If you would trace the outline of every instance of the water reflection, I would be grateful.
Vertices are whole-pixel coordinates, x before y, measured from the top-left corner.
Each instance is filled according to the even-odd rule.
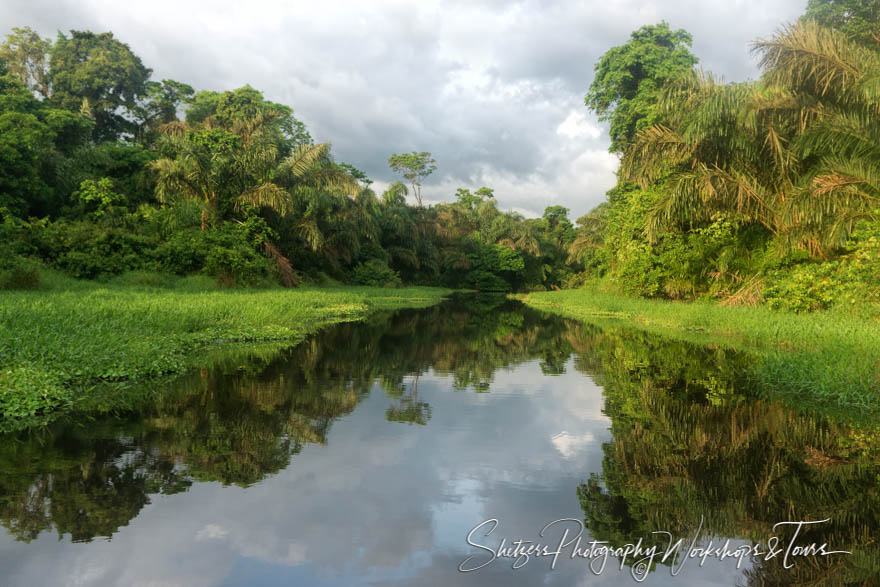
[[[855,552],[851,556],[803,559],[792,569],[756,561],[737,571],[735,560],[690,567],[676,578],[659,564],[646,584],[770,584],[866,582],[880,571],[873,530],[880,528],[876,436],[751,399],[742,376],[747,359],[731,351],[665,340],[630,330],[589,326],[537,313],[505,299],[480,296],[427,309],[372,316],[367,322],[337,326],[294,348],[250,354],[229,353],[217,367],[187,374],[134,414],[65,423],[0,441],[0,521],[9,536],[0,538],[0,566],[12,584],[346,584],[428,585],[433,584],[580,584],[593,579],[585,562],[569,561],[550,572],[547,561],[535,561],[515,572],[505,560],[468,575],[455,570],[474,550],[464,542],[468,531],[486,518],[499,518],[505,536],[532,538],[549,520],[582,516],[592,537],[617,545],[651,539],[654,529],[686,535],[702,521],[708,535],[766,541],[776,521],[832,518],[832,522],[810,531],[805,540]],[[600,578],[615,583],[633,583],[628,569],[610,564]]]
[[[668,342],[628,330],[600,329],[581,326],[572,329],[572,344],[589,365],[580,364],[604,386],[605,412],[611,419],[613,440],[605,444],[601,477],[597,472],[577,490],[587,523],[595,537],[618,545],[651,537],[651,531],[660,528],[681,536],[690,535],[701,523],[709,535],[742,537],[759,543],[776,534],[787,545],[794,534],[795,527],[773,528],[779,521],[831,520],[800,531],[798,544],[828,544],[828,550],[852,551],[852,556],[811,557],[786,570],[779,556],[744,573],[750,585],[833,584],[871,584],[880,574],[880,553],[875,532],[880,526],[880,489],[876,431],[862,431],[799,415],[777,404],[749,400],[734,390],[744,391],[741,360],[719,350]],[[656,543],[665,543],[664,537],[654,535]],[[574,341],[586,341],[586,348]]]

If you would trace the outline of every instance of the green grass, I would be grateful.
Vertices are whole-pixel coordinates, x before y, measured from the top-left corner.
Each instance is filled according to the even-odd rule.
[[[824,410],[863,411],[880,414],[880,316],[875,308],[865,307],[852,311],[832,311],[803,314],[784,313],[763,307],[726,307],[710,302],[683,303],[630,298],[587,290],[534,293],[518,297],[528,305],[584,321],[599,323],[611,321],[628,323],[634,327],[672,337],[744,350],[756,358],[749,376],[758,391],[773,397],[781,397],[798,406]]]
[[[333,323],[361,319],[374,310],[426,306],[437,302],[450,291],[436,288],[387,289],[358,287],[251,290],[209,290],[210,284],[198,279],[170,278],[166,283],[142,275],[125,277],[107,283],[81,282],[56,276],[42,282],[49,287],[36,291],[0,291],[0,421],[15,428],[18,422],[49,420],[53,413],[70,407],[76,398],[102,382],[138,380],[181,371],[203,363],[221,344],[272,341],[294,344],[320,328]]]

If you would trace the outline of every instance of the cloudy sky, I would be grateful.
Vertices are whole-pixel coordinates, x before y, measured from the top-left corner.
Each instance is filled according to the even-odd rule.
[[[361,168],[376,181],[377,192],[395,178],[386,163],[390,153],[430,150],[440,168],[427,180],[422,194],[428,202],[451,200],[457,187],[477,188],[484,185],[494,188],[501,208],[538,216],[546,205],[562,204],[577,218],[603,200],[605,191],[613,185],[617,159],[608,153],[607,127],[582,105],[597,60],[608,48],[625,43],[633,29],[663,20],[694,35],[693,49],[703,67],[733,82],[758,77],[755,61],[748,53],[749,41],[770,35],[782,24],[796,19],[805,9],[806,0],[650,0],[528,1],[478,0],[275,1],[85,0],[4,0],[0,6],[0,32],[6,34],[13,26],[30,26],[47,37],[68,29],[111,30],[153,69],[155,79],[171,78],[189,83],[198,89],[225,90],[248,84],[263,91],[268,99],[291,105],[317,141],[331,141],[336,158]]]

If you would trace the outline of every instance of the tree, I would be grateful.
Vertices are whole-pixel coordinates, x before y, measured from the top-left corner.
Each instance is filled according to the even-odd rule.
[[[173,156],[156,160],[150,165],[157,173],[156,193],[160,202],[170,202],[181,197],[198,201],[202,207],[202,229],[208,224],[229,217],[231,213],[245,205],[271,208],[282,215],[290,211],[290,195],[273,180],[277,164],[277,150],[263,139],[258,131],[251,134],[237,134],[221,129],[186,130],[183,134],[169,134],[165,137],[163,149],[173,152]],[[293,173],[307,166],[308,153],[297,153],[284,163],[284,172]]]
[[[422,208],[421,187],[421,181],[437,169],[436,162],[431,156],[430,152],[414,152],[410,154],[393,154],[388,161],[390,167],[394,172],[401,173],[412,185],[413,194],[417,201],[418,206]]]
[[[843,32],[859,42],[869,44],[877,43],[876,35],[880,34],[880,0],[809,0],[802,20],[814,20],[821,26],[837,29]]]
[[[640,131],[625,154],[620,168],[623,180],[638,182],[643,190],[656,186],[661,196],[648,218],[648,233],[654,240],[669,228],[708,222],[718,213],[730,213],[744,221],[758,222],[777,235],[782,229],[778,205],[793,191],[793,161],[788,155],[773,151],[780,145],[765,133],[787,133],[786,117],[775,116],[763,124],[753,124],[754,105],[762,99],[761,90],[754,84],[719,84],[713,77],[697,72],[670,90],[663,104],[663,114],[669,125],[658,124]]]
[[[142,143],[147,136],[154,136],[161,125],[170,123],[178,120],[177,112],[181,105],[190,102],[195,90],[187,84],[168,79],[164,79],[161,83],[150,81],[146,82],[146,99],[144,104],[140,106],[138,117],[140,121],[140,127],[138,133]]]
[[[397,181],[389,185],[388,189],[383,192],[382,199],[383,204],[387,206],[397,206],[405,204],[405,198],[407,194],[407,189],[406,185],[399,181]]]
[[[57,184],[63,182],[57,167],[65,159],[62,155],[73,148],[89,130],[89,123],[80,116],[66,111],[49,108],[45,102],[39,101],[17,76],[7,72],[0,62],[0,207],[5,207],[13,214],[23,218],[36,214],[57,214],[58,202],[52,198],[58,195]]]
[[[203,208],[202,225],[228,218],[247,207],[268,208],[283,216],[293,213],[301,206],[306,213],[319,207],[312,202],[322,192],[342,192],[353,197],[359,193],[357,181],[329,160],[329,144],[297,146],[289,156],[280,159],[270,123],[261,115],[253,120],[237,122],[233,127],[234,132],[218,128],[172,128],[165,136],[161,148],[172,155],[155,161],[151,165],[158,175],[156,193],[160,202],[169,202],[181,197],[198,201]],[[316,249],[322,239],[316,230],[306,230],[310,242]]]
[[[813,253],[823,253],[843,245],[859,219],[875,217],[880,199],[880,129],[876,122],[880,109],[877,87],[880,80],[880,42],[867,47],[856,38],[843,31],[823,27],[809,20],[784,29],[772,39],[755,43],[755,50],[761,54],[765,83],[782,86],[795,100],[795,106],[789,109],[789,116],[800,125],[792,143],[792,151],[797,159],[805,163],[799,187],[783,209],[786,221],[792,225],[792,238],[806,243]]]
[[[608,50],[595,66],[595,77],[585,98],[585,105],[599,115],[601,121],[610,121],[611,152],[623,153],[637,132],[661,121],[656,106],[663,86],[669,81],[692,68],[699,60],[689,51],[692,41],[691,35],[683,29],[672,31],[666,21],[656,25],[644,26],[632,33],[629,41],[625,44]]]
[[[204,125],[220,127],[229,130],[237,123],[254,119],[259,116],[271,122],[271,128],[267,128],[266,132],[272,133],[281,157],[288,156],[296,146],[312,144],[312,139],[304,124],[293,116],[293,108],[265,100],[261,92],[247,85],[234,90],[222,92],[206,91],[197,92],[188,102],[189,107],[186,112],[186,122],[190,125]]]
[[[605,215],[609,206],[609,202],[604,202],[591,211],[577,219],[577,228],[573,239],[567,249],[569,261],[582,263],[586,266],[590,261],[595,259],[604,244]]]
[[[50,95],[50,88],[48,62],[48,55],[52,42],[48,39],[43,39],[29,27],[23,28],[13,28],[13,33],[8,35],[5,41],[0,47],[0,61],[5,62],[7,69],[20,80],[22,84],[30,90],[47,99]]]
[[[41,160],[52,147],[52,135],[47,126],[33,114],[18,112],[1,112],[0,117],[0,207],[6,208],[15,215],[25,217],[30,209],[35,203],[47,200],[51,193],[51,187],[46,183],[42,169]]]
[[[74,112],[87,111],[93,116],[95,123],[93,136],[96,141],[114,140],[127,133],[134,134],[136,125],[134,121],[138,113],[138,101],[147,95],[146,85],[151,73],[127,45],[119,41],[109,32],[97,34],[89,31],[70,31],[70,38],[60,32],[50,54],[50,78],[52,89],[52,102],[58,106]]]
[[[862,47],[842,32],[820,26],[808,20],[782,30],[775,38],[756,43],[765,71],[761,83],[719,84],[710,76],[694,73],[670,86],[660,106],[668,125],[655,125],[638,132],[621,165],[622,177],[657,189],[658,199],[649,216],[648,229],[655,237],[673,226],[689,230],[725,219],[744,225],[761,225],[779,242],[805,247],[812,255],[825,257],[843,244],[858,219],[870,216],[880,200],[880,131],[874,121],[879,107],[873,89],[880,74],[880,53]]]
[[[556,205],[546,207],[542,216],[547,234],[548,238],[552,241],[554,245],[561,248],[574,239],[574,229],[572,224],[568,217],[569,209],[562,206]]]
[[[368,188],[373,182],[366,174],[366,173],[352,165],[347,163],[336,163],[340,168],[356,179],[361,182]]]

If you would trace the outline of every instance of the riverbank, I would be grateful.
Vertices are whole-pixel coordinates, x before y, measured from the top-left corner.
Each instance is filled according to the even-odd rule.
[[[858,311],[833,311],[799,314],[774,311],[764,307],[726,307],[710,302],[675,302],[628,298],[584,289],[534,293],[516,297],[528,305],[582,321],[596,323],[624,323],[640,329],[671,337],[743,350],[754,355],[756,360],[749,376],[757,391],[805,407],[835,408],[847,412],[859,410],[880,414],[880,315],[872,308],[863,308]]]
[[[438,288],[389,289],[360,287],[296,289],[189,291],[184,281],[174,289],[90,282],[69,282],[46,291],[0,292],[0,430],[45,422],[71,406],[78,395],[85,394],[102,382],[140,380],[185,370],[201,364],[209,351],[227,343],[277,342],[292,346],[320,328],[336,323],[361,319],[376,310],[428,306],[438,302],[451,291]]]

